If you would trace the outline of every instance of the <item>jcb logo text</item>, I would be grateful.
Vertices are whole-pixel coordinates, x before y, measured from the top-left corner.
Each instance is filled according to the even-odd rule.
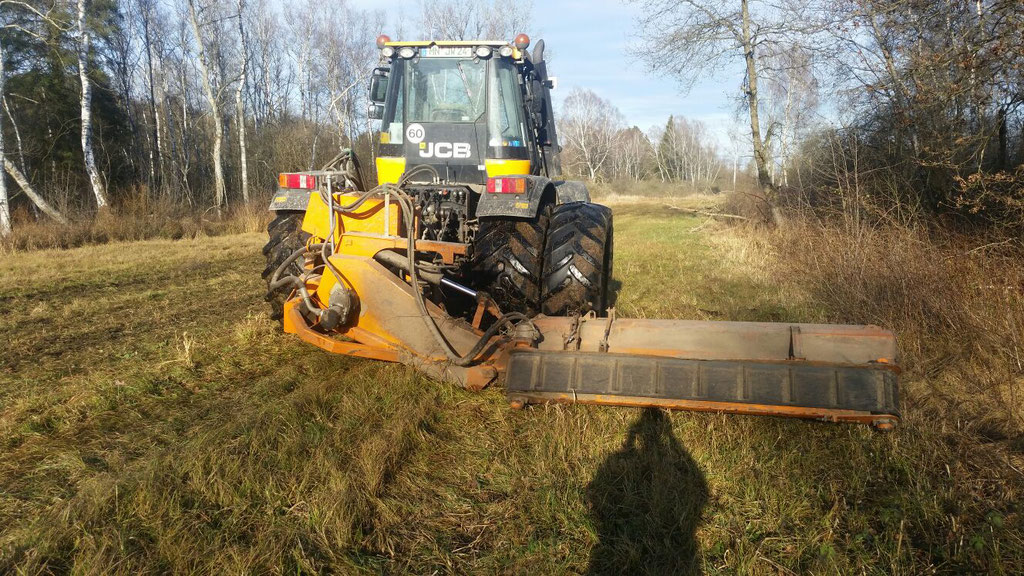
[[[471,147],[469,143],[456,143],[439,142],[435,143],[428,143],[420,148],[419,153],[422,158],[445,158],[466,159],[471,157]]]

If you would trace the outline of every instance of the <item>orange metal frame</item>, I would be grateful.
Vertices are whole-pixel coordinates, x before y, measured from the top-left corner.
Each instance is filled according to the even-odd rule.
[[[295,295],[284,304],[284,330],[330,353],[409,364],[432,376],[478,391],[501,378],[507,368],[510,348],[522,344],[497,336],[471,367],[452,366],[427,328],[415,304],[412,287],[373,259],[381,250],[405,251],[408,240],[401,235],[398,205],[371,198],[359,214],[337,216],[333,230],[337,251],[321,276],[311,274],[306,283],[318,304],[330,302],[332,289],[340,282],[357,297],[357,306],[348,322],[335,335],[324,334],[308,324],[300,309],[301,299]],[[834,362],[835,349],[849,349],[847,363],[884,363],[897,372],[895,342],[889,332],[871,327],[840,327],[801,325],[806,332],[795,326],[748,324],[731,332],[721,323],[696,323],[587,317],[572,319],[540,316],[533,321],[542,336],[535,346],[540,350],[563,350],[572,343],[576,350],[608,352],[609,339],[615,352],[659,356],[729,359],[751,359],[753,353],[764,355],[763,361]],[[808,407],[591,394],[534,392],[509,394],[513,408],[536,402],[548,402],[665,408],[745,414],[797,417],[829,421],[872,424],[880,429],[891,429],[898,421],[898,415]],[[501,315],[493,302],[481,300],[471,325],[451,318],[430,303],[428,307],[449,343],[457,349],[467,350],[479,339],[485,314]],[[310,244],[331,237],[331,215],[317,193],[312,195],[302,229],[311,234]],[[416,251],[437,254],[447,264],[468,252],[465,244],[417,240]],[[338,195],[338,203],[351,203],[353,196]],[[335,277],[332,269],[340,270],[342,277]]]

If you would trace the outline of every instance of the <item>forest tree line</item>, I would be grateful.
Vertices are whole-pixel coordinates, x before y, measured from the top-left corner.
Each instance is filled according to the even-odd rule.
[[[724,3],[704,0],[636,0],[645,15],[636,27],[644,46],[671,46],[674,52],[669,58],[660,50],[637,50],[653,70],[676,77],[684,87],[715,71],[726,70],[743,79],[736,92],[750,158],[754,165],[762,199],[768,210],[782,204],[838,212],[859,222],[862,217],[905,225],[922,216],[936,216],[966,225],[1024,228],[1024,7],[1020,0],[732,0]]]
[[[636,0],[644,14],[659,14],[634,24],[643,44],[672,47],[671,51],[638,49],[636,56],[655,72],[675,76],[684,88],[716,69],[742,79],[733,91],[741,127],[727,151],[703,123],[674,115],[662,127],[630,127],[613,103],[590,90],[576,89],[567,94],[558,116],[566,172],[587,179],[684,182],[699,190],[725,184],[750,171],[765,207],[792,206],[905,222],[923,215],[951,215],[970,223],[1018,227],[1024,219],[1024,87],[1024,8],[1017,0],[784,0],[776,1]],[[376,127],[366,114],[366,83],[379,58],[373,38],[390,26],[393,38],[424,30],[436,38],[508,37],[530,27],[531,4],[452,0],[424,3],[396,21],[382,10],[361,10],[340,2],[275,3],[268,0],[0,0],[0,148],[5,174],[0,180],[0,232],[19,219],[64,220],[130,202],[161,202],[216,215],[269,193],[280,170],[315,169],[344,146],[370,156]]]
[[[302,2],[282,7],[264,0],[0,0],[3,104],[0,148],[12,188],[9,197],[16,210],[71,216],[139,196],[219,213],[233,204],[248,202],[252,191],[270,188],[280,166],[309,167],[366,131],[363,81],[378,61],[373,39],[383,25],[383,14],[352,9],[342,3]]]

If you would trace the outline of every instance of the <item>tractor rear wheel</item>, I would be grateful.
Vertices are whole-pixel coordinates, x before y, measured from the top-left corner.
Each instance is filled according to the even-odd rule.
[[[309,235],[301,230],[301,227],[305,213],[301,211],[278,211],[267,228],[269,239],[263,250],[267,264],[262,274],[264,281],[269,285],[272,276],[278,267],[293,253],[306,245]],[[285,288],[272,293],[268,292],[265,299],[271,304],[271,319],[279,321],[283,320],[283,306],[290,290]],[[303,272],[303,260],[299,259],[288,266],[284,273],[298,275]]]
[[[476,287],[487,292],[495,301],[503,313],[518,312],[531,316],[538,313],[541,293],[540,281],[542,272],[544,249],[552,206],[546,202],[533,219],[482,218],[474,243],[473,255],[470,267]]]
[[[584,202],[574,202],[556,206],[551,216],[545,251],[541,291],[541,310],[545,315],[555,316],[583,314],[593,310],[602,316],[612,303],[610,286],[613,256],[613,227],[611,210],[605,206]]]

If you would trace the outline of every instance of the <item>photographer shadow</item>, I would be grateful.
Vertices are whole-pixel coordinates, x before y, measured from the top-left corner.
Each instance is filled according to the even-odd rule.
[[[608,457],[587,487],[586,496],[599,541],[592,549],[587,574],[700,574],[696,532],[708,495],[707,483],[695,462],[673,434],[670,420],[663,410],[648,408],[630,428],[623,447]]]

